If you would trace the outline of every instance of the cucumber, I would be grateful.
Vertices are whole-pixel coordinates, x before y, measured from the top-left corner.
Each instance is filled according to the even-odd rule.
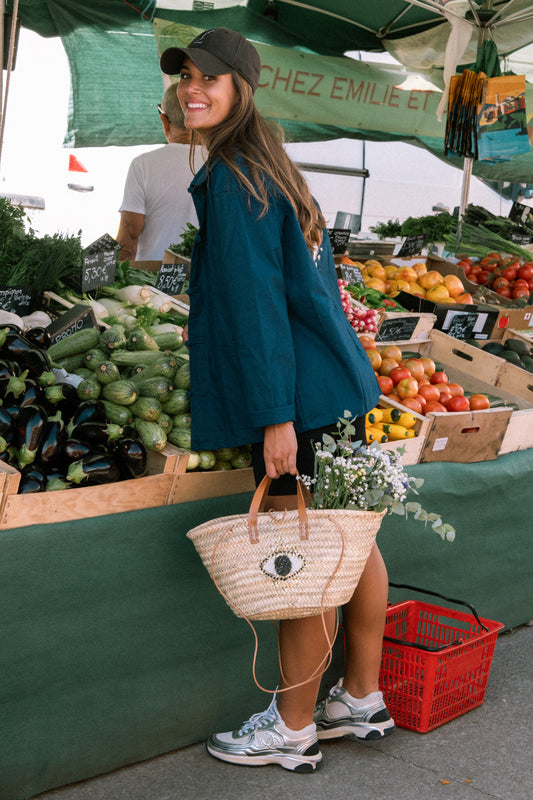
[[[156,398],[162,403],[164,403],[170,399],[173,392],[173,388],[170,382],[167,378],[162,376],[158,377],[147,378],[144,380],[137,382],[136,385],[139,396],[144,397],[152,397]]]
[[[145,420],[157,422],[162,412],[162,407],[160,401],[152,397],[138,397],[133,404],[129,406],[135,416]]]
[[[92,348],[83,355],[85,366],[94,371],[98,365],[104,361],[106,361],[109,357],[104,351],[98,348]]]
[[[97,400],[100,396],[102,389],[101,385],[94,376],[82,380],[76,388],[77,396],[82,400]]]
[[[110,360],[106,360],[97,365],[94,374],[99,383],[106,384],[119,380],[121,377],[120,372],[116,364]]]
[[[133,414],[131,410],[131,406],[120,405],[107,400],[102,400],[105,410],[106,418],[108,422],[123,426],[130,425],[133,421]]]
[[[126,350],[119,350],[111,354],[111,360],[119,366],[127,366],[131,367],[146,366],[153,364],[160,359],[163,354],[159,351],[152,351],[148,350],[135,352]]]
[[[86,379],[94,377],[94,373],[90,370],[84,367],[80,367],[75,369],[75,374],[82,379]]]
[[[137,392],[134,384],[129,381],[122,379],[107,384],[103,385],[102,393],[103,399],[122,405],[128,406],[135,402],[137,398]]]
[[[180,389],[174,389],[171,394],[168,400],[163,403],[163,408],[164,412],[172,416],[189,410],[190,405],[186,390]]]
[[[75,332],[54,343],[48,348],[47,352],[49,356],[54,362],[81,353],[83,353],[92,348],[97,347],[100,340],[100,332],[95,328],[86,328]]]
[[[138,373],[132,376],[132,380],[137,383],[148,378],[159,377],[163,377],[174,383],[173,379],[176,373],[177,367],[177,362],[175,358],[170,355],[160,354],[159,359],[146,366],[141,366]]]
[[[148,450],[160,451],[164,448],[167,442],[167,436],[157,422],[148,421],[135,417],[133,424],[141,441]]]
[[[168,441],[178,447],[189,450],[191,446],[191,432],[190,428],[183,428],[173,427],[168,434]]]

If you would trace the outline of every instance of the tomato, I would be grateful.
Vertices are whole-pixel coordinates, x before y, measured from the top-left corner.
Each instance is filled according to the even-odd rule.
[[[392,379],[395,386],[401,381],[412,377],[410,371],[405,367],[401,366],[397,366],[392,369],[389,373],[390,378]]]
[[[513,289],[518,288],[527,288],[528,284],[528,280],[521,278],[517,278],[513,283],[511,288]]]
[[[477,276],[477,280],[478,284],[483,285],[485,285],[489,283],[491,277],[491,273],[485,269],[480,272]]]
[[[490,408],[490,402],[488,398],[485,394],[478,393],[470,396],[469,400],[469,404],[470,410],[479,410],[486,409]]]
[[[513,289],[512,296],[513,299],[517,299],[521,297],[529,297],[530,292],[529,288],[522,287],[518,287]]]
[[[428,401],[425,408],[425,413],[437,412],[441,413],[443,412],[447,412],[447,408],[444,405],[437,401]]]
[[[503,278],[505,278],[508,282],[516,279],[517,275],[517,268],[513,266],[508,266],[503,269],[501,274]]]
[[[422,356],[421,360],[424,366],[424,370],[427,377],[431,378],[435,371],[435,362],[431,358],[427,356]]]
[[[507,287],[500,287],[495,290],[499,295],[506,297],[511,297],[511,290]]]
[[[440,396],[440,391],[438,387],[430,383],[426,383],[428,384],[419,385],[419,395],[423,397],[428,401],[432,400],[434,401],[438,401]]]
[[[387,395],[393,391],[394,385],[392,379],[388,376],[382,375],[378,375],[377,380],[381,390],[381,394]]]
[[[532,279],[528,281],[528,287],[531,293],[533,290],[533,277]]]
[[[448,389],[446,384],[442,384],[439,393],[439,401],[442,405],[447,406],[448,402],[452,396]]]
[[[418,392],[418,382],[413,377],[409,377],[401,380],[396,384],[396,391],[401,399],[411,397],[415,397]]]
[[[443,383],[448,384],[448,377],[444,371],[435,371],[430,378],[430,382],[433,384]]]
[[[525,262],[518,270],[518,278],[527,280],[528,281],[533,278],[533,262]]]
[[[452,396],[457,396],[464,395],[464,391],[463,387],[459,384],[454,382],[449,382],[447,385],[448,389],[449,389]]]
[[[380,375],[389,376],[391,371],[399,366],[398,361],[390,358],[383,358],[379,371]]]
[[[496,290],[499,288],[505,287],[509,288],[510,279],[502,275],[501,277],[498,277],[493,281],[491,289]],[[516,278],[516,273],[515,276]]]
[[[420,358],[413,358],[409,359],[404,362],[405,367],[410,370],[412,377],[418,380],[422,379],[425,375],[424,366]]]
[[[460,412],[469,411],[470,407],[469,400],[462,395],[457,395],[450,398],[447,404],[447,410],[450,412]]]
[[[401,404],[410,410],[423,415],[423,406],[417,397],[406,397],[401,399]]]
[[[419,393],[413,398],[411,399],[416,402],[418,402],[422,410],[421,413],[423,413],[426,405],[427,401],[425,397]]]
[[[360,342],[365,350],[372,349],[376,349],[376,343],[374,338],[368,335],[360,334],[358,337]]]

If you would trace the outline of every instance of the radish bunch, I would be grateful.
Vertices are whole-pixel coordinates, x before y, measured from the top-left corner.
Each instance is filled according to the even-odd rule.
[[[361,304],[353,301],[351,294],[344,289],[348,284],[347,280],[338,279],[339,290],[343,309],[347,318],[356,332],[377,333],[377,324],[378,314],[377,310],[368,308]]]

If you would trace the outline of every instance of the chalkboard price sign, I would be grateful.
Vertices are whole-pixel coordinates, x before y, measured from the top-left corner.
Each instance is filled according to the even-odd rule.
[[[32,291],[31,286],[21,286],[17,287],[0,287],[0,309],[23,316],[28,314],[30,310]]]
[[[334,255],[340,255],[345,253],[351,232],[351,229],[333,228],[328,230],[331,245]]]
[[[414,235],[406,237],[396,257],[407,257],[417,255],[423,247],[425,243],[425,235]]]
[[[184,263],[173,263],[171,264],[162,264],[159,271],[156,286],[157,289],[164,292],[169,295],[178,295],[182,293],[185,282],[187,280],[188,264]]]
[[[61,315],[49,326],[48,330],[51,336],[52,343],[56,343],[71,334],[83,329],[90,328],[98,328],[98,324],[93,311],[91,307],[82,304],[78,304]]]
[[[348,265],[340,264],[339,269],[342,279],[347,280],[350,285],[357,283],[363,283],[363,278],[360,268],[353,265]]]
[[[508,218],[513,221],[524,224],[528,224],[533,222],[533,208],[524,204],[515,201],[509,211]]]
[[[415,316],[399,316],[396,318],[388,318],[383,321],[376,336],[376,342],[409,341],[413,334],[418,324],[419,318]]]
[[[466,313],[452,313],[449,323],[449,327],[445,328],[443,325],[443,331],[457,339],[464,340],[471,339],[473,336],[473,330],[477,317],[475,313],[464,312]]]
[[[84,255],[81,274],[81,291],[87,292],[102,286],[114,283],[116,263],[116,255],[115,251],[101,251],[96,253],[87,253]]]

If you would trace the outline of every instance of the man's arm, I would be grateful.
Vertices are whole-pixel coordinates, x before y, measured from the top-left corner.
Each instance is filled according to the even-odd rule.
[[[135,260],[137,249],[138,239],[144,227],[145,215],[140,213],[125,211],[120,211],[120,223],[116,239],[121,246],[118,257],[121,262],[127,260],[131,261]]]

